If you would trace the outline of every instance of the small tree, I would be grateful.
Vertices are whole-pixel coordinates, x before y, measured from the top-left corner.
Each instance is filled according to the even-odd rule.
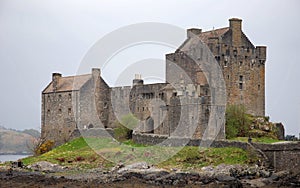
[[[225,130],[226,134],[226,138],[231,138],[241,136],[248,136],[248,134],[250,127],[251,121],[249,117],[246,113],[246,110],[244,106],[242,105],[228,105],[226,111],[226,128]]]
[[[138,120],[131,114],[129,114],[122,117],[120,122],[116,122],[116,128],[114,129],[114,133],[115,137],[119,140],[124,140],[131,139],[132,137],[132,132],[135,127],[136,129],[137,123],[138,125]]]
[[[27,144],[27,148],[35,155],[33,156],[38,156],[43,154],[49,151],[54,147],[55,143],[53,140],[48,140],[44,137],[40,136],[39,138],[34,138],[30,144],[28,142]]]

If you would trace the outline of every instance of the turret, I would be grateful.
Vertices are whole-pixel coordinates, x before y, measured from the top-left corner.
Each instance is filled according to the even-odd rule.
[[[264,46],[257,46],[256,49],[256,53],[259,60],[261,60],[265,61],[266,59],[266,48],[268,47]]]

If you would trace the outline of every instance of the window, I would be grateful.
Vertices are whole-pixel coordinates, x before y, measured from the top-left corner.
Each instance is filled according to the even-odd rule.
[[[49,94],[47,97],[48,102],[52,101],[51,100]]]
[[[239,83],[239,89],[242,90],[243,88],[243,83]]]
[[[230,75],[227,75],[227,79],[229,80],[230,79]]]
[[[258,91],[260,91],[260,84],[258,84]]]
[[[71,100],[72,98],[72,94],[68,94],[68,99]]]
[[[226,49],[226,55],[229,56],[230,54],[230,50],[228,49]]]
[[[62,95],[60,94],[58,96],[60,102],[62,98]]]
[[[68,115],[71,115],[71,111],[72,112],[70,107],[69,109],[68,107]]]
[[[241,62],[240,60],[239,66],[242,66],[243,64],[242,60]]]
[[[48,108],[47,112],[47,116],[50,116],[50,110]]]
[[[239,77],[239,81],[242,82],[243,82],[243,76],[241,74]]]
[[[227,67],[227,61],[224,61],[224,67]]]

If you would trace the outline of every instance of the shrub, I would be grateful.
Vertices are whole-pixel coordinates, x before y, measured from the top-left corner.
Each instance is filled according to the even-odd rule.
[[[239,137],[237,136],[243,137],[248,136],[249,131],[251,123],[251,121],[250,117],[246,113],[245,107],[242,105],[228,105],[226,111],[226,128],[225,130],[226,134],[226,138],[228,138]]]
[[[122,117],[120,122],[116,122],[116,128],[114,130],[114,135],[116,139],[123,141],[132,138],[132,133],[133,129],[137,126],[138,120],[131,114],[129,114]]]
[[[37,145],[35,149],[34,150],[34,154],[37,156],[45,153],[49,151],[53,148],[54,144],[54,141],[50,140],[45,140],[47,141],[44,141]]]

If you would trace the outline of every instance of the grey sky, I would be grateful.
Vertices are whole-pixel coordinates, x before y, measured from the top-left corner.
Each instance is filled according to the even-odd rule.
[[[192,27],[197,27],[206,30],[228,26],[228,18],[237,17],[243,19],[243,31],[255,45],[264,45],[268,46],[266,68],[266,115],[270,116],[272,121],[281,122],[285,124],[287,134],[298,134],[300,130],[300,86],[298,82],[300,78],[299,70],[300,66],[299,58],[300,48],[300,15],[299,8],[300,2],[296,0],[256,0],[248,1],[238,0],[234,1],[216,0],[199,1],[187,0],[183,1],[167,0],[160,2],[133,0],[128,1],[54,0],[26,0],[22,1],[14,0],[0,0],[0,84],[1,88],[0,99],[0,125],[11,128],[21,129],[30,128],[40,129],[40,98],[41,92],[50,81],[52,72],[60,72],[64,75],[74,75],[77,71],[80,62],[93,44],[110,32],[127,25],[144,22],[158,22],[171,24],[186,29]],[[163,49],[161,59],[166,52],[173,52],[168,49]],[[110,74],[103,74],[104,79],[109,80]],[[160,55],[154,55],[156,59]]]

